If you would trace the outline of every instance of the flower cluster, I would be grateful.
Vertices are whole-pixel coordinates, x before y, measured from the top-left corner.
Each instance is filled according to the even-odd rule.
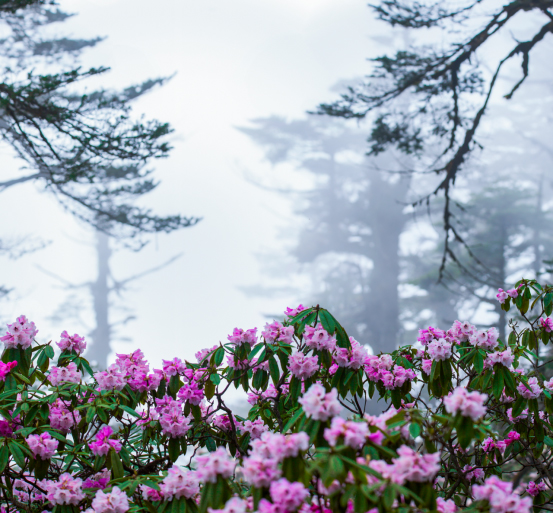
[[[314,384],[309,389],[299,400],[307,416],[312,418],[315,420],[320,420],[324,421],[334,416],[339,414],[341,410],[341,406],[338,400],[338,391],[334,388],[328,394],[322,385]]]
[[[51,436],[47,431],[39,435],[30,435],[26,440],[27,443],[34,456],[46,460],[53,457],[58,447],[59,442],[51,437]]]
[[[74,362],[70,362],[67,366],[63,367],[54,367],[50,369],[49,380],[53,386],[57,386],[63,383],[79,383],[82,378],[82,373],[78,370],[77,366]]]
[[[117,453],[121,451],[122,445],[118,440],[110,438],[113,433],[112,427],[108,426],[103,426],[99,431],[96,436],[96,440],[90,443],[89,447],[93,454],[97,456],[106,456],[111,448]]]
[[[512,491],[512,483],[503,481],[496,476],[491,476],[485,480],[484,485],[474,485],[472,488],[474,499],[478,501],[483,500],[488,501],[491,513],[530,513],[532,509],[532,502],[531,498],[527,497],[522,498]]]
[[[38,332],[34,323],[30,321],[23,315],[22,315],[17,318],[15,322],[7,325],[7,331],[5,336],[0,337],[0,341],[4,342],[6,348],[13,348],[20,347],[23,349],[30,347],[34,338]]]
[[[473,421],[477,421],[485,415],[486,411],[484,404],[487,398],[487,394],[482,394],[476,391],[468,392],[464,387],[457,387],[452,393],[443,399],[446,411],[452,414],[460,414],[463,416],[472,418]]]

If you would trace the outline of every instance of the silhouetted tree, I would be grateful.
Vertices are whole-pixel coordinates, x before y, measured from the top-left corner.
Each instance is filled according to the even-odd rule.
[[[407,154],[421,157],[416,168],[434,172],[440,179],[432,185],[429,193],[414,201],[414,205],[427,204],[432,196],[443,193],[443,225],[445,233],[440,271],[441,277],[448,259],[455,258],[453,242],[466,243],[452,214],[453,200],[451,192],[460,171],[465,168],[470,153],[482,146],[477,137],[492,103],[499,94],[510,100],[528,76],[530,56],[553,31],[553,3],[549,0],[514,0],[504,4],[492,4],[478,0],[470,0],[453,3],[441,2],[415,2],[400,0],[382,0],[372,6],[379,19],[393,27],[397,26],[424,33],[424,43],[397,51],[393,56],[386,55],[373,59],[374,69],[363,84],[350,87],[337,102],[319,105],[318,113],[337,117],[358,119],[369,118],[373,124],[368,139],[370,154],[377,155],[392,146]],[[505,69],[512,62],[521,63],[521,77],[511,78]],[[517,29],[524,30],[523,40],[501,39]],[[512,82],[507,89],[498,85],[500,78]],[[537,67],[538,73],[542,70],[551,77],[551,66]],[[409,105],[405,105],[404,96],[409,94]]]

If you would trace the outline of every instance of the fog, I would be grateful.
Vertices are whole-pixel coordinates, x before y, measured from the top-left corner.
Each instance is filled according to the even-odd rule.
[[[14,260],[2,255],[0,283],[12,291],[2,302],[1,320],[8,321],[23,313],[36,322],[42,339],[56,339],[63,329],[99,339],[92,294],[110,287],[109,328],[113,352],[129,352],[140,347],[155,366],[174,356],[191,359],[196,351],[224,340],[234,327],[261,328],[271,315],[281,316],[285,307],[318,302],[334,310],[348,331],[378,352],[414,340],[418,329],[434,322],[447,329],[457,316],[485,325],[506,321],[493,301],[495,289],[524,275],[548,276],[542,261],[552,257],[549,221],[551,181],[545,171],[551,168],[551,116],[534,116],[528,125],[524,116],[551,104],[547,73],[534,79],[515,108],[502,101],[491,106],[495,118],[485,126],[486,151],[479,154],[458,184],[457,199],[469,209],[462,232],[472,239],[485,266],[480,268],[462,250],[460,256],[473,279],[448,266],[448,288],[436,284],[441,254],[440,199],[426,212],[408,207],[433,183],[433,177],[422,174],[405,180],[396,173],[412,166],[410,160],[390,150],[375,158],[365,157],[368,126],[306,116],[320,103],[334,101],[345,83],[353,83],[370,69],[366,60],[406,40],[402,31],[392,33],[358,0],[160,1],[101,0],[78,3],[61,0],[60,8],[77,15],[48,29],[80,38],[105,37],[104,41],[81,54],[82,66],[110,66],[110,73],[91,80],[89,86],[121,88],[148,78],[172,76],[164,86],[156,88],[136,101],[135,112],[172,124],[170,157],[154,162],[159,188],[139,200],[160,215],[181,214],[202,217],[197,226],[144,238],[149,243],[139,251],[132,251],[120,241],[110,240],[110,262],[105,251],[105,284],[99,283],[95,231],[63,209],[41,184],[31,182],[11,188],[0,195],[3,241],[21,241],[37,250]],[[21,164],[6,145],[0,155],[4,179],[21,174]],[[500,225],[506,232],[493,251],[486,245]],[[516,212],[517,221],[509,221],[509,212]],[[545,63],[548,52],[537,55]],[[541,96],[540,107],[532,99]],[[527,156],[532,155],[531,174]],[[494,259],[500,252],[504,261]]]
[[[151,77],[175,75],[166,85],[139,99],[135,111],[171,123],[175,130],[170,139],[174,149],[168,159],[155,162],[160,187],[141,201],[160,214],[179,213],[203,217],[199,225],[167,235],[155,235],[140,253],[116,248],[112,260],[113,276],[119,280],[159,265],[182,251],[182,258],[165,268],[130,284],[129,289],[114,299],[113,323],[134,314],[136,319],[118,327],[116,335],[132,342],[115,341],[113,349],[125,353],[139,346],[154,363],[175,356],[192,358],[195,351],[224,340],[236,325],[245,328],[264,325],[266,314],[279,313],[288,305],[271,298],[262,299],[243,293],[239,287],[264,283],[256,253],[279,247],[279,231],[291,215],[290,206],[280,195],[259,189],[245,178],[245,171],[272,172],[260,149],[234,127],[246,124],[252,118],[274,114],[296,117],[333,95],[328,89],[340,78],[358,75],[373,48],[371,15],[363,3],[352,1],[256,1],[158,2],[108,0],[91,2],[60,2],[60,8],[77,14],[65,22],[51,26],[50,31],[80,37],[106,36],[103,42],[82,53],[82,66],[111,66],[111,72],[100,79],[103,87],[123,87]],[[2,237],[6,240],[39,238],[50,243],[46,248],[13,261],[2,257],[2,283],[13,290],[2,306],[2,318],[5,322],[22,313],[35,321],[42,337],[55,339],[62,330],[89,334],[95,326],[89,292],[84,289],[67,288],[64,283],[40,270],[38,266],[73,285],[93,281],[96,276],[95,232],[63,210],[41,184],[26,183],[1,195]],[[20,165],[5,146],[2,151],[3,177],[17,176]],[[80,319],[68,314],[50,318],[69,297],[71,306],[81,308]]]

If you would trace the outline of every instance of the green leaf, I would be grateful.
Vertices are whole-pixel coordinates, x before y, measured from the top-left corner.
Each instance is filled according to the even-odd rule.
[[[513,397],[515,396],[516,392],[516,385],[513,377],[509,369],[505,367],[502,370],[504,378],[506,389],[509,394]]]
[[[215,385],[219,385],[221,381],[221,377],[217,374],[216,373],[210,375],[210,379]]]
[[[419,424],[415,423],[411,423],[409,427],[409,431],[412,437],[415,438],[420,435],[421,430],[421,426]]]
[[[482,352],[481,354],[480,350],[476,350],[476,354],[475,354],[473,362],[474,364],[474,368],[479,375],[483,372],[483,361],[484,363]]]
[[[133,416],[137,418],[141,418],[141,415],[139,414],[133,409],[127,406],[123,405],[119,405],[119,408],[123,410]],[[88,413],[87,411],[87,415],[88,417]]]
[[[219,367],[223,361],[225,352],[223,347],[219,347],[215,352],[213,356],[213,360],[215,365],[215,367]]]
[[[180,455],[180,445],[179,440],[180,439],[171,437],[169,440],[168,449],[169,456],[171,460],[171,461],[176,462],[176,461]]]
[[[259,343],[254,347],[248,356],[248,360],[250,360],[251,361],[255,356],[264,346],[263,344]]]
[[[53,348],[51,345],[47,345],[46,347],[45,345],[44,351],[46,354],[48,358],[53,359],[55,355],[55,353]]]
[[[111,457],[111,468],[113,476],[113,479],[118,479],[124,477],[124,472],[121,460],[119,456],[115,451],[116,450],[110,449]]]
[[[3,472],[7,465],[9,459],[9,455],[10,453],[8,447],[4,445],[0,450],[0,473]]]
[[[18,444],[11,440],[7,443],[9,443],[9,448],[11,453],[14,458],[14,459],[18,466],[22,469],[25,467],[25,458],[22,450],[21,449]]]
[[[214,396],[216,387],[215,388],[215,384],[211,381],[209,380],[205,382],[204,387],[204,392],[206,399],[210,400]]]
[[[496,399],[499,400],[503,391],[504,387],[504,380],[503,373],[501,368],[495,370],[492,387],[493,394]]]
[[[314,307],[310,307],[310,308],[303,310],[300,312],[295,316],[291,318],[289,318],[287,322],[290,324],[294,324],[311,312],[313,311]]]
[[[206,448],[210,451],[208,452],[212,452],[216,451],[216,445],[214,440],[212,437],[208,437],[206,440]]]
[[[553,439],[545,435],[543,440],[546,445],[553,448]],[[1,459],[1,455],[0,453],[0,457]]]
[[[519,396],[515,402],[512,408],[512,416],[514,417],[518,417],[522,412],[525,409],[527,402],[525,398],[521,396]]]
[[[294,415],[290,418],[284,427],[282,433],[286,434],[295,424],[300,418],[303,414],[303,410],[299,407],[298,409]]]
[[[466,417],[462,416],[459,420],[459,423],[457,428],[457,432],[459,443],[463,449],[466,449],[470,444],[472,440],[474,433],[473,421],[470,417]]]
[[[269,365],[270,375],[272,380],[275,385],[278,383],[280,376],[280,372],[277,361],[276,360],[273,355],[269,359]]]

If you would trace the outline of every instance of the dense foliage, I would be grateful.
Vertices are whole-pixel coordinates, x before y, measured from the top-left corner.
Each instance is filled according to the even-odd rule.
[[[56,364],[53,344],[36,342],[37,328],[23,316],[8,326],[0,368],[1,502],[3,511],[120,513],[139,511],[154,513],[222,510],[228,512],[402,512],[453,511],[529,512],[533,506],[547,510],[551,500],[553,381],[543,374],[549,365],[546,347],[552,336],[553,287],[522,279],[513,290],[498,292],[497,298],[506,312],[513,306],[520,321],[511,321],[508,340],[500,340],[494,327],[485,331],[458,321],[447,331],[431,327],[421,331],[416,344],[375,356],[353,339],[327,310],[317,307],[286,309],[286,321],[267,324],[263,331],[234,329],[227,342],[198,352],[195,364],[176,358],[151,371],[140,350],[118,358],[107,370],[94,373],[82,354],[87,345],[83,337],[62,332]],[[246,391],[251,408],[246,418],[234,414],[227,404],[231,388]],[[378,416],[365,415],[365,405],[380,399],[384,412]]]

